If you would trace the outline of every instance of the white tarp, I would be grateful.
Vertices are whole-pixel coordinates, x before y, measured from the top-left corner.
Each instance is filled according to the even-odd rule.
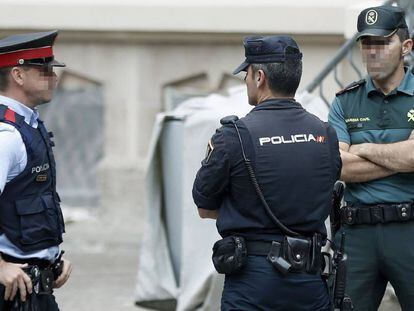
[[[213,220],[201,220],[198,216],[196,207],[193,202],[191,192],[194,178],[206,151],[207,142],[220,125],[219,120],[226,115],[237,115],[241,118],[253,108],[248,104],[245,86],[229,89],[229,96],[213,94],[206,97],[189,99],[169,114],[159,114],[155,123],[148,155],[147,165],[145,206],[147,215],[146,226],[140,250],[135,301],[144,306],[146,302],[163,301],[175,299],[177,303],[176,310],[219,310],[223,278],[215,272],[211,259],[212,246],[219,237]],[[302,93],[295,98],[307,110],[326,121],[328,109],[321,99],[307,93]],[[166,189],[176,196],[178,204],[174,208],[173,215],[176,219],[175,223],[167,223],[172,219],[164,209],[172,202],[165,202]],[[163,136],[169,120],[173,120],[182,127],[178,132],[181,137]],[[165,310],[174,310],[171,308],[161,308]],[[168,148],[167,152],[162,148]]]

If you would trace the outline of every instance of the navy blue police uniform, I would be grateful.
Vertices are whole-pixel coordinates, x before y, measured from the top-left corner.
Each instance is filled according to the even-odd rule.
[[[51,132],[47,132],[42,121],[38,119],[38,128],[36,129],[24,122],[24,118],[3,105],[0,105],[0,122],[8,123],[17,129],[20,133],[26,148],[27,156],[26,168],[15,178],[7,183],[0,197],[0,233],[5,234],[11,242],[24,252],[35,251],[58,245],[62,242],[62,234],[64,230],[63,216],[60,207],[60,200],[56,190],[56,167],[52,147],[54,143],[50,140]]]
[[[326,236],[324,221],[328,216],[331,207],[332,189],[335,181],[339,178],[340,162],[336,135],[333,129],[303,109],[300,104],[292,100],[276,99],[262,102],[249,113],[246,117],[236,121],[244,144],[246,155],[251,161],[264,194],[275,215],[288,227],[306,236],[316,232]],[[219,210],[217,225],[220,235],[224,237],[237,233],[249,241],[263,241],[282,240],[283,234],[275,225],[266,213],[252,186],[244,162],[236,129],[230,124],[222,126],[211,139],[210,147],[212,150],[203,162],[194,183],[193,196],[197,207],[209,210]],[[327,290],[319,274],[293,273],[286,276],[280,275],[267,260],[265,256],[248,256],[247,264],[241,274],[226,276],[221,308],[225,310],[288,310],[327,310],[328,301]],[[246,300],[236,299],[245,295]],[[306,290],[299,289],[305,284]],[[256,276],[267,276],[260,279]],[[251,296],[254,291],[257,295]]]
[[[64,231],[64,222],[60,204],[60,199],[56,189],[56,166],[52,148],[54,144],[51,138],[53,134],[47,131],[43,123],[40,119],[35,120],[37,127],[27,123],[25,117],[17,113],[10,107],[0,103],[0,124],[6,125],[19,133],[24,146],[27,162],[24,168],[14,177],[6,182],[0,194],[0,242],[2,249],[1,258],[8,262],[29,264],[25,270],[32,280],[33,292],[23,304],[19,299],[19,293],[13,301],[3,301],[5,287],[0,283],[0,310],[47,310],[52,311],[59,310],[53,295],[53,283],[58,277],[62,270],[62,264],[58,255],[59,249]],[[57,31],[46,32],[11,36],[0,40],[0,68],[12,67],[21,65],[45,67],[64,66],[64,64],[55,60],[52,47],[57,35]],[[16,100],[7,98],[19,105]]]
[[[226,275],[222,299],[222,310],[329,310],[329,299],[326,284],[319,273],[300,272],[283,274],[275,269],[267,259],[266,254],[257,255],[249,252],[249,242],[283,241],[285,237],[266,212],[253,186],[245,164],[244,157],[250,161],[263,194],[274,215],[286,226],[304,236],[311,236],[316,233],[326,238],[326,229],[324,223],[331,209],[333,185],[340,175],[341,163],[336,134],[332,127],[306,111],[299,103],[292,99],[271,99],[259,103],[246,117],[229,122],[223,121],[223,126],[216,131],[208,145],[208,152],[196,177],[193,188],[193,198],[198,208],[209,210],[218,210],[217,229],[223,238],[235,235],[244,237],[247,244],[247,260],[243,268],[239,273]]]

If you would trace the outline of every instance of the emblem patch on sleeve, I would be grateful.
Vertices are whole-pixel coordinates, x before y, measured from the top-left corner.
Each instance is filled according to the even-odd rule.
[[[408,121],[408,122],[413,121],[414,123],[414,109],[412,109],[407,113]]]
[[[214,146],[211,140],[212,139],[210,139],[207,145],[207,148],[205,158],[205,163],[209,163],[208,162],[213,151],[214,150]]]

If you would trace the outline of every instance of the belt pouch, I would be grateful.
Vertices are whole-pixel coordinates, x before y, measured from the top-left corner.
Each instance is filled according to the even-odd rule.
[[[299,238],[287,236],[286,235],[284,243],[284,248],[285,258],[291,265],[291,271],[306,271],[306,265],[309,260],[309,256],[311,249],[311,241],[306,238]]]
[[[356,223],[357,213],[358,211],[356,207],[352,206],[346,206],[342,208],[341,212],[342,216],[342,220],[345,224],[350,225],[352,225]]]
[[[280,242],[272,241],[272,243],[270,251],[267,257],[267,259],[272,265],[275,269],[284,275],[286,275],[289,271],[291,264],[288,262],[282,257],[281,258],[282,245]]]
[[[245,264],[247,257],[247,253],[246,244],[244,238],[239,236],[229,236],[218,241],[214,244],[213,249],[213,253],[212,260],[215,268],[218,273],[228,275],[235,274],[241,271],[241,270]]]

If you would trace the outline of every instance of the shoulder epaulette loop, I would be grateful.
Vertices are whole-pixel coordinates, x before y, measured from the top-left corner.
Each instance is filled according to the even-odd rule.
[[[343,89],[336,93],[336,96],[343,94],[349,91],[357,88],[364,84],[365,84],[366,80],[364,79],[360,79],[362,80],[352,82],[352,83],[347,86]]]
[[[235,123],[239,118],[237,117],[239,116],[233,115],[228,115],[230,116],[223,117],[220,121],[221,125],[226,125]]]

